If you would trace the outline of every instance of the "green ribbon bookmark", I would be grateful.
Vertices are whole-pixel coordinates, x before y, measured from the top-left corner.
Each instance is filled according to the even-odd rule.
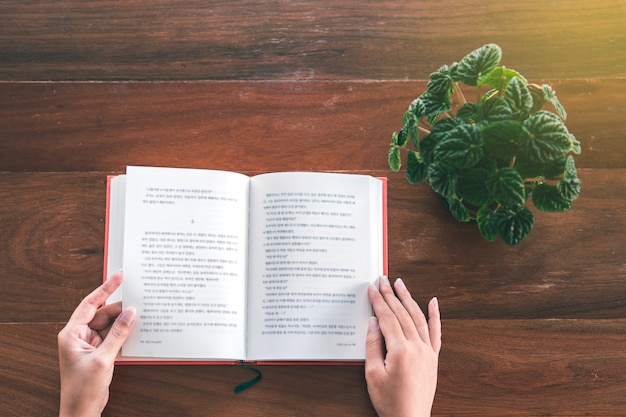
[[[241,365],[246,369],[248,369],[255,372],[256,376],[252,379],[246,382],[242,383],[234,388],[234,393],[239,393],[254,385],[259,382],[262,378],[262,374],[259,370],[248,365],[245,361],[241,361]]]

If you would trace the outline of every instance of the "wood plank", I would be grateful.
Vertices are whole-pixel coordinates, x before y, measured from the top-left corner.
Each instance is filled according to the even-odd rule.
[[[626,356],[622,348],[626,334],[626,321],[621,318],[606,321],[600,320],[479,320],[475,321],[457,320],[443,322],[444,341],[440,362],[439,382],[433,415],[464,416],[512,416],[516,415],[537,416],[541,415],[564,416],[612,416],[623,415],[626,405],[626,386],[623,379],[626,374]]]
[[[0,408],[5,416],[27,416],[31,415],[48,416],[58,416],[59,388],[58,356],[56,335],[63,325],[57,323],[33,324],[11,324],[1,323],[0,328],[0,375],[2,375],[2,390],[0,390]],[[38,297],[43,301],[43,294]]]
[[[452,0],[428,0],[417,3],[394,0],[374,1],[296,0],[279,2],[240,0],[235,1],[163,0],[152,2],[148,9],[142,1],[102,1],[98,2],[32,0],[0,3],[0,80],[110,80],[339,79],[424,79],[442,64],[450,64],[484,43],[498,42],[505,51],[505,66],[519,70],[529,78],[625,77],[626,33],[622,27],[626,3],[622,0],[606,0],[599,3],[580,0],[556,1],[526,0],[519,2],[483,1],[479,4]]]
[[[626,406],[626,357],[623,352],[623,342],[626,335],[626,320],[452,320],[443,318],[444,343],[440,361],[439,381],[433,416],[516,416],[533,415],[580,416],[584,415],[621,416]],[[120,366],[116,368],[108,407],[104,415],[203,416],[207,413],[226,416],[257,415],[291,416],[296,415],[374,415],[366,391],[362,366],[261,366],[264,377],[259,384],[240,394],[233,394],[233,388],[250,377],[250,372],[238,366]],[[56,416],[59,390],[56,334],[62,325],[58,323],[24,324],[0,324],[0,372],[4,379],[0,397],[0,405],[5,415],[23,415]]]
[[[0,265],[4,270],[0,272],[0,279],[3,289],[0,293],[1,322],[54,321],[66,321],[74,306],[102,280],[105,200],[105,174],[49,174],[25,175],[0,174],[0,255]]]
[[[448,318],[612,318],[626,316],[623,292],[626,275],[626,254],[622,246],[626,228],[622,199],[626,192],[626,171],[622,169],[592,169],[579,172],[583,182],[582,194],[568,213],[536,213],[536,226],[529,238],[519,246],[511,248],[498,241],[491,243],[483,240],[474,225],[458,223],[443,209],[431,190],[423,184],[412,186],[399,173],[391,174],[387,171],[357,171],[380,176],[389,176],[389,263],[391,277],[402,276],[421,302],[437,294]],[[3,289],[0,293],[0,322],[65,321],[81,298],[102,281],[106,173],[0,173],[0,254],[0,281]]]
[[[387,151],[392,133],[400,128],[403,112],[424,87],[424,82],[396,81],[390,82],[210,82],[136,83],[0,83],[0,171],[122,171],[126,165],[165,165],[203,167],[230,170],[387,170]],[[569,114],[567,127],[581,142],[584,151],[576,159],[578,167],[626,168],[626,155],[622,122],[626,116],[626,79],[620,80],[566,80],[552,83]]]

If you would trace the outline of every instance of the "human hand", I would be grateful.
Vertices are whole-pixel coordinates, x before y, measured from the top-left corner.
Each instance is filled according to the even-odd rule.
[[[441,346],[441,326],[439,309],[437,299],[433,298],[428,305],[428,321],[400,278],[394,282],[396,297],[387,277],[382,277],[378,289],[371,284],[367,292],[376,316],[370,319],[367,338],[365,372],[368,390],[372,404],[380,417],[423,417],[430,416],[436,389],[437,379],[438,358]]]
[[[130,333],[136,318],[135,308],[130,307],[122,312],[121,302],[100,307],[122,282],[122,273],[118,272],[112,276],[104,283],[83,299],[71,316],[67,324],[58,334],[59,362],[61,383],[60,406],[60,416],[100,416],[106,405],[109,397],[109,387],[112,379],[115,359],[123,343]]]

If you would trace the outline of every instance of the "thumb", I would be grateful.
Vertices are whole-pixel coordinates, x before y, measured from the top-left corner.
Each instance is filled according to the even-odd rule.
[[[129,307],[122,312],[117,318],[111,327],[105,339],[102,343],[99,348],[104,353],[110,355],[115,359],[123,344],[129,336],[136,321],[136,309],[133,307]]]
[[[379,327],[378,320],[376,317],[371,317],[368,322],[368,330],[366,338],[366,360],[365,364],[366,372],[366,376],[372,372],[376,373],[382,371],[384,368],[384,357],[385,355],[384,340],[382,333]]]

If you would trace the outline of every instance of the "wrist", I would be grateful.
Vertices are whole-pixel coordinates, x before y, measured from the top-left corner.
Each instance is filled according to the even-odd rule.
[[[88,410],[83,410],[79,408],[66,407],[60,406],[59,417],[101,417],[101,413],[97,412],[91,412]]]
[[[79,401],[70,401],[67,397],[62,394],[61,397],[59,411],[59,417],[101,417],[101,410],[94,410],[94,404],[83,404]]]

